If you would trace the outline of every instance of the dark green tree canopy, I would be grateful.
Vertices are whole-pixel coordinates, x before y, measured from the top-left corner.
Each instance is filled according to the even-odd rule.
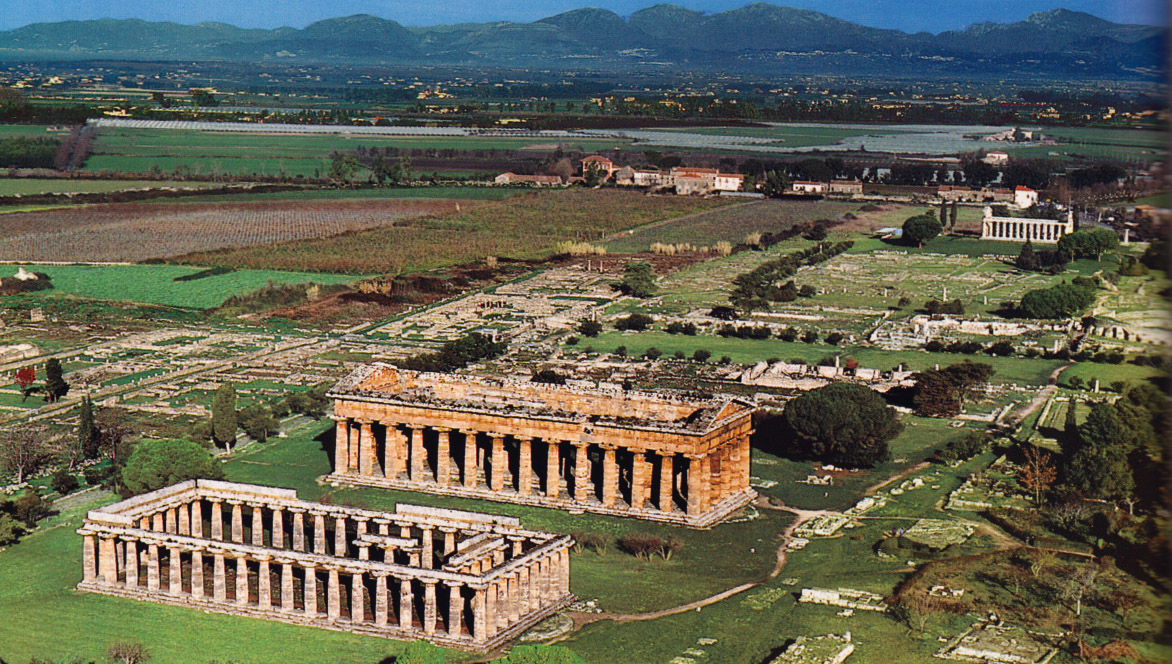
[[[67,394],[69,390],[69,386],[63,377],[63,370],[59,360],[56,358],[51,358],[46,362],[45,371],[46,376],[45,387],[46,398],[50,402],[56,402]]]
[[[1119,246],[1119,238],[1113,231],[1101,228],[1098,229],[1076,231],[1060,238],[1056,248],[1075,258],[1091,258],[1095,260],[1100,260],[1103,254],[1114,249]]]
[[[651,264],[644,262],[635,262],[627,265],[624,270],[624,276],[619,285],[619,290],[625,294],[639,298],[646,298],[654,296],[656,289],[655,279]]]
[[[787,425],[809,456],[831,463],[847,466],[872,466],[888,458],[888,441],[900,432],[902,427],[894,412],[877,392],[861,385],[850,383],[834,383],[803,394],[788,403],[783,414]]]
[[[1021,313],[1028,317],[1042,319],[1068,318],[1080,314],[1094,303],[1095,295],[1093,290],[1085,287],[1071,284],[1059,284],[1048,288],[1031,290],[1023,295],[1020,305]]]
[[[236,395],[233,383],[222,383],[214,394],[212,406],[212,433],[213,439],[217,444],[230,446],[235,440],[237,428]]]
[[[137,495],[191,479],[223,479],[223,472],[219,464],[200,444],[187,440],[163,439],[159,440],[144,440],[135,446],[121,474],[122,483],[127,495]]]
[[[942,232],[942,223],[930,214],[924,214],[907,219],[904,224],[902,236],[905,242],[921,247],[923,243],[936,237]]]

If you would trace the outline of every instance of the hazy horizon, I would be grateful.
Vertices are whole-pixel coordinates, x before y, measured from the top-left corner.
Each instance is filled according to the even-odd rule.
[[[58,0],[50,3],[14,0],[0,18],[0,29],[8,30],[35,23],[112,18],[131,18],[182,23],[222,22],[245,28],[303,27],[318,20],[356,14],[371,14],[411,26],[477,22],[512,21],[529,22],[574,9],[589,7],[608,9],[624,17],[646,7],[663,3],[659,0],[548,0],[539,4],[526,0],[449,0],[441,5],[421,6],[399,0],[313,0],[306,2],[291,0],[257,0],[243,5],[227,0],[176,0],[165,4],[154,0]],[[1061,8],[1084,12],[1118,23],[1168,25],[1168,10],[1162,0],[974,0],[961,6],[950,5],[941,8],[939,0],[788,0],[769,4],[810,9],[866,26],[901,30],[907,32],[959,30],[978,22],[1008,23],[1022,20],[1035,12]],[[745,0],[675,0],[671,3],[711,14],[752,4]]]

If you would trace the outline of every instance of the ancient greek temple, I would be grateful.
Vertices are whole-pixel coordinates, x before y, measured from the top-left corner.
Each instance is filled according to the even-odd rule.
[[[196,479],[91,511],[78,533],[83,537],[84,569],[80,590],[251,617],[404,640],[423,639],[445,646],[482,652],[494,649],[571,602],[569,587],[569,537],[522,529],[516,518],[406,505],[387,512],[302,501],[290,490]]]
[[[991,207],[985,207],[982,223],[982,232],[981,239],[1039,243],[1057,243],[1062,236],[1074,232],[1073,212],[1069,212],[1066,220],[1041,219],[993,216]]]
[[[355,371],[331,390],[337,424],[333,471],[326,480],[343,484],[392,488],[635,517],[705,528],[743,507],[756,496],[748,483],[753,404],[730,397],[703,399],[678,394],[596,389],[408,371],[376,363]]]

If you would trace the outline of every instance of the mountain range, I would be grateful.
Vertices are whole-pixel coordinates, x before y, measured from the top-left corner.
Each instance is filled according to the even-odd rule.
[[[192,25],[124,19],[40,23],[0,32],[0,60],[69,59],[187,60],[326,64],[450,65],[680,72],[702,70],[913,75],[936,74],[1009,77],[1030,75],[1143,78],[1163,78],[1168,31],[1161,27],[1118,24],[1084,13],[1060,9],[1037,13],[1018,23],[979,23],[964,30],[933,34],[873,28],[808,10],[759,3],[710,15],[665,3],[640,10],[626,19],[608,10],[589,8],[574,10],[529,23],[502,22],[410,27],[368,14],[322,20],[303,28],[245,29],[221,23]]]

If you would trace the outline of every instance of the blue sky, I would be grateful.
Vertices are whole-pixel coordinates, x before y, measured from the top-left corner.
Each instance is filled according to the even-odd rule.
[[[625,15],[665,0],[440,0],[436,3],[407,0],[0,0],[0,29],[9,29],[30,23],[99,18],[137,18],[188,23],[219,21],[245,27],[275,27],[286,25],[299,28],[319,19],[358,13],[370,13],[408,25],[426,25],[465,22],[508,21],[530,21],[574,8],[592,6],[606,8]],[[812,9],[865,25],[909,31],[941,32],[983,21],[1010,22],[1026,18],[1030,13],[1061,7],[1087,12],[1117,22],[1166,25],[1168,21],[1166,0],[944,0],[774,0],[778,4]],[[710,13],[745,6],[749,0],[676,0],[672,3]]]

